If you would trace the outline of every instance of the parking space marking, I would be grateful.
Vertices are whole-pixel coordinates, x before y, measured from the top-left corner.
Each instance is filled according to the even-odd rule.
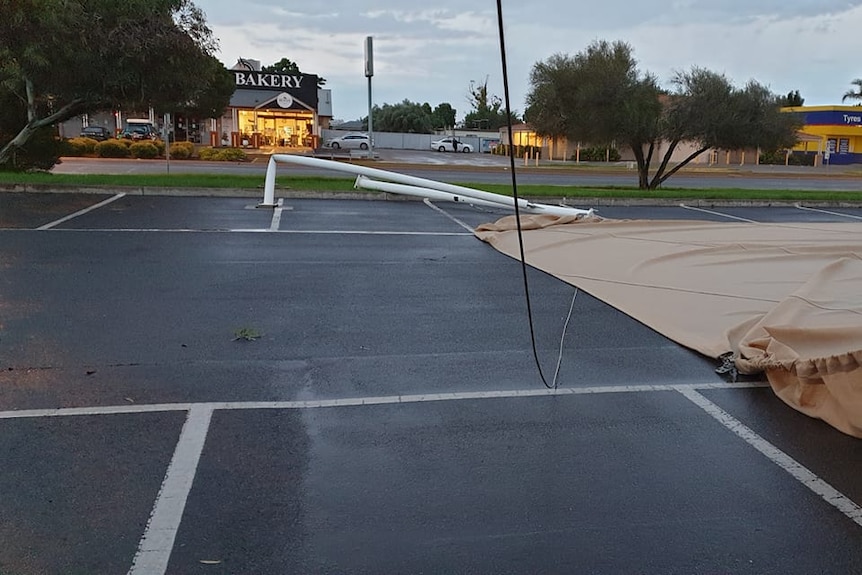
[[[473,232],[433,232],[411,231],[389,231],[355,230],[275,230],[268,228],[205,229],[177,228],[91,228],[87,229],[55,229],[54,232],[75,233],[190,233],[263,233],[323,235],[372,235],[395,236],[449,236],[474,237]],[[2,231],[30,231],[24,230],[12,229]]]
[[[213,410],[208,407],[196,405],[191,407],[149,519],[128,575],[160,575],[166,572],[176,536],[197,469],[211,421]]]
[[[684,204],[680,204],[679,207],[683,208],[688,210],[695,211],[727,218],[739,221],[750,223],[761,223],[754,220],[744,218],[731,215],[716,211],[690,206]]]
[[[271,223],[269,230],[272,231],[278,231],[283,210],[284,198],[279,198],[277,204],[274,208]]]
[[[97,406],[86,407],[21,410],[0,411],[0,420],[8,419],[71,416],[91,416],[117,414],[129,414],[180,411],[188,411],[196,404],[188,403],[173,403],[171,404],[153,404],[131,405]]]
[[[690,388],[683,388],[678,391],[758,451],[828,503],[834,507],[858,525],[862,526],[862,508],[812,472],[775,446],[758,435],[752,430],[694,389]]]
[[[433,232],[411,231],[384,231],[362,230],[278,230],[278,233],[300,234],[321,235],[373,235],[396,236],[475,236],[472,232],[468,233],[462,232]]]
[[[179,411],[187,411],[188,415],[136,554],[127,575],[163,575],[166,571],[185,507],[203,450],[213,413],[217,410],[307,409],[472,400],[628,393],[678,392],[803,485],[856,524],[862,527],[862,507],[704,396],[699,392],[712,389],[747,389],[768,387],[767,382],[709,383],[628,385],[548,389],[544,388],[341,398],[312,400],[178,403],[0,411],[0,420],[7,419]]]
[[[548,389],[543,387],[507,390],[359,397],[311,400],[179,403],[101,406],[0,411],[0,420],[29,418],[149,413],[156,412],[186,411],[198,407],[215,410],[290,409],[303,409],[370,405],[420,403],[427,402],[532,397],[567,395],[588,395],[618,393],[636,393],[664,391],[730,389],[763,388],[769,385],[763,382],[752,382],[730,383],[715,383],[658,385],[630,385]]]
[[[47,230],[65,222],[111,203],[125,196],[125,192],[119,193],[112,197],[86,208],[44,225],[35,229],[39,230]]]
[[[858,220],[862,220],[862,217],[848,214],[821,209],[812,208],[803,206],[799,204],[795,204],[796,208],[804,211],[808,211],[830,215],[840,217]]]
[[[472,236],[474,229],[470,226],[454,216],[450,214],[441,208],[433,204],[430,200],[426,198],[423,201],[424,204],[434,210],[448,218],[457,224],[471,233]]]

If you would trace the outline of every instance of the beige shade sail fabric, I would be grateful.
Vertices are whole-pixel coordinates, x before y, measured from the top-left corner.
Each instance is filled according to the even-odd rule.
[[[530,215],[521,217],[526,262],[599,298],[678,343],[715,359],[731,352],[737,369],[746,375],[763,371],[776,394],[789,405],[850,435],[862,438],[862,223],[765,223],[686,221],[608,220],[594,217]],[[511,216],[476,228],[476,236],[506,254],[520,260],[516,220]]]

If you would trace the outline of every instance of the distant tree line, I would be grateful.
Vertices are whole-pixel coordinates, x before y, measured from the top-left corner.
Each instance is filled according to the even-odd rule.
[[[460,123],[456,122],[457,110],[449,103],[442,103],[433,108],[429,103],[420,104],[406,99],[397,104],[383,104],[372,108],[374,130],[384,132],[421,133],[429,134],[443,130],[456,128],[494,131],[507,124],[507,118],[500,98],[488,92],[487,79],[481,85],[472,80],[469,86],[467,99],[471,109]],[[513,123],[521,122],[514,111],[512,117]],[[362,121],[364,129],[367,129],[367,116]]]
[[[427,102],[422,104],[405,99],[399,104],[384,104],[380,106],[375,105],[372,109],[373,119],[373,127],[374,131],[387,132],[416,133],[428,134],[455,126],[456,110],[448,103],[441,103],[433,109]],[[367,130],[367,116],[361,120]]]

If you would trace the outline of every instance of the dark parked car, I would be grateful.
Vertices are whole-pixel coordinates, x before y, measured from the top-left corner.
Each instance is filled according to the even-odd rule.
[[[81,133],[81,137],[85,137],[99,141],[104,141],[112,137],[111,132],[107,128],[100,126],[89,126],[82,129]]]
[[[118,138],[136,140],[153,140],[159,138],[154,128],[151,124],[133,124],[129,123],[118,136]]]

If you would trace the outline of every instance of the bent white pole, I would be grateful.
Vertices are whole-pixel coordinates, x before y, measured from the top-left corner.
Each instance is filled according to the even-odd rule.
[[[359,188],[380,191],[402,195],[407,195],[434,200],[447,201],[498,208],[508,208],[512,207],[502,203],[472,198],[462,195],[458,195],[431,189],[370,179],[361,175],[357,177],[354,187]]]
[[[260,207],[275,207],[274,193],[276,170],[276,161],[274,155],[269,159],[265,177],[264,192],[264,197],[263,201],[260,205]]]
[[[262,206],[274,206],[274,190],[276,163],[288,163],[310,167],[327,169],[375,178],[413,186],[423,187],[458,195],[495,202],[504,202],[513,207],[515,198],[455,185],[379,169],[343,163],[337,161],[293,155],[275,154],[270,157],[265,181],[264,198]],[[519,208],[528,208],[529,202],[519,198],[518,203]]]
[[[410,195],[434,200],[447,201],[498,208],[514,209],[513,202],[491,201],[473,198],[463,195],[458,195],[431,189],[369,179],[360,175],[356,180],[355,187],[405,195]],[[593,210],[586,210],[575,208],[532,203],[528,203],[522,210],[528,213],[566,216],[567,215],[580,215],[589,216],[593,214]]]
[[[514,200],[510,197],[492,193],[407,175],[394,172],[331,160],[294,155],[280,154],[270,156],[265,184],[263,205],[269,206],[274,205],[275,163],[289,163],[309,167],[319,168],[365,176],[398,183],[433,189],[450,193],[494,201],[500,198],[506,198],[513,205]],[[519,200],[519,207],[526,207],[526,200]]]

